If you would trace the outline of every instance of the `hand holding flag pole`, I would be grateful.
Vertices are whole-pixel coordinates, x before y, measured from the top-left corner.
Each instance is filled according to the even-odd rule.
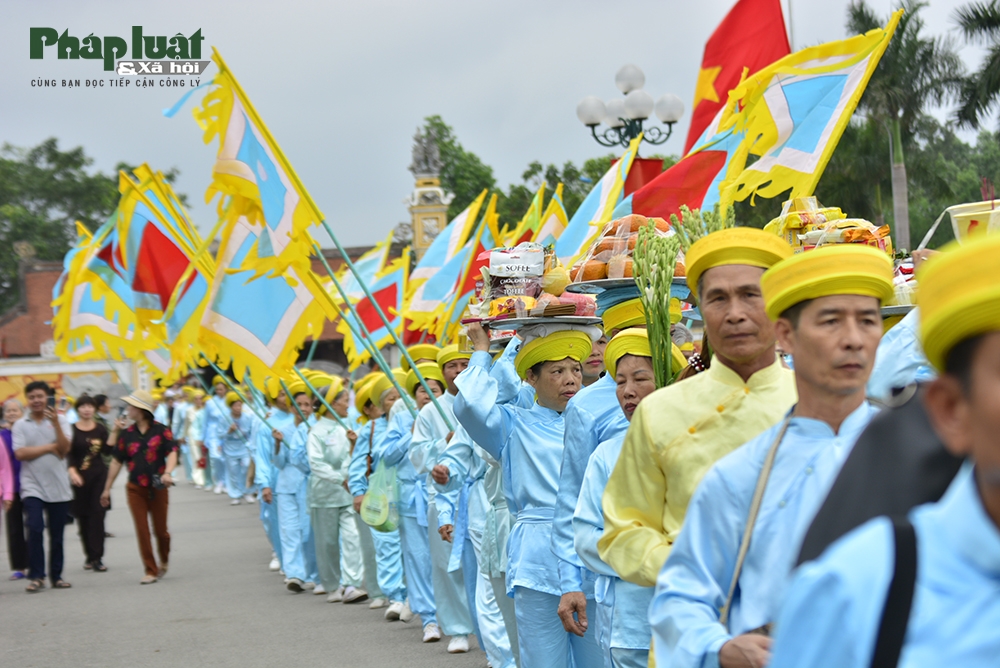
[[[322,394],[314,387],[307,377],[302,374],[297,367],[293,367],[293,369],[298,376],[314,394],[325,408],[330,416],[342,427],[348,431],[352,431],[346,423],[333,409]]]
[[[289,402],[293,407],[296,413],[302,422],[303,423],[307,423],[306,418],[299,408],[294,399],[294,395],[290,391],[284,380],[278,375],[278,379],[287,397]]]

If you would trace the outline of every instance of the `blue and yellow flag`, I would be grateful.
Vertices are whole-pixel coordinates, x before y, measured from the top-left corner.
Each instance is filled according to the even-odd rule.
[[[790,199],[812,194],[877,65],[894,33],[904,10],[894,12],[887,26],[844,40],[822,44],[795,52],[746,78],[729,93],[729,103],[719,125],[720,132],[730,130],[741,139],[719,185],[721,208],[756,195],[771,198],[791,189]],[[760,156],[755,163],[747,165],[749,155]]]
[[[367,348],[361,341],[356,340],[364,331],[368,332],[366,344],[378,349],[393,342],[394,338],[392,332],[402,339],[404,324],[403,303],[406,290],[410,260],[410,250],[407,246],[400,257],[392,261],[370,286],[371,300],[367,296],[354,304],[354,308],[364,328],[360,327],[353,314],[347,311],[342,312],[338,330],[344,337],[344,349],[349,361],[349,370],[353,370],[371,357]],[[378,306],[389,321],[391,329],[384,324],[376,309],[374,303]]]
[[[244,216],[250,224],[261,226],[261,232],[254,247],[241,260],[258,274],[265,273],[280,274],[285,267],[296,265],[301,269],[309,266],[309,259],[312,249],[307,229],[323,220],[322,215],[220,54],[213,47],[213,59],[219,70],[212,82],[214,88],[204,96],[201,107],[194,110],[195,118],[204,130],[204,141],[209,144],[217,135],[220,144],[213,172],[213,180],[206,194],[206,202],[219,193],[232,197],[230,208],[235,217]]]
[[[240,381],[248,371],[254,378],[265,378],[276,373],[285,373],[295,362],[306,338],[320,336],[325,319],[331,314],[330,305],[314,293],[315,282],[309,268],[302,270],[292,266],[287,267],[283,275],[255,277],[253,270],[245,269],[247,256],[256,245],[264,232],[261,225],[252,223],[240,215],[228,227],[222,238],[216,261],[217,269],[202,319],[199,340],[202,350],[222,366],[229,367]]]

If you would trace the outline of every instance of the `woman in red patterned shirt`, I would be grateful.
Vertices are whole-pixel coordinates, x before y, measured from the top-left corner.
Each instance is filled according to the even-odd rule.
[[[134,423],[126,428],[126,421],[120,418],[115,423],[112,435],[117,435],[117,442],[112,453],[113,458],[101,501],[106,507],[110,502],[110,489],[122,466],[128,469],[127,498],[134,522],[145,572],[140,584],[152,584],[167,573],[170,547],[170,535],[167,529],[168,488],[174,484],[172,473],[177,465],[178,447],[169,428],[153,419],[153,398],[148,392],[138,390],[123,399],[127,404],[127,416]],[[152,548],[148,516],[152,518],[160,561],[158,566]]]

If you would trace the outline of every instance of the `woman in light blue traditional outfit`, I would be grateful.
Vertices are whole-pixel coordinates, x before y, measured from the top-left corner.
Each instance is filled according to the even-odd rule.
[[[572,523],[575,549],[585,567],[598,574],[595,586],[597,606],[596,630],[606,668],[643,668],[647,666],[651,633],[646,613],[654,591],[652,587],[642,587],[619,578],[613,569],[599,558],[597,543],[605,530],[602,503],[604,489],[620,453],[626,432],[622,431],[615,436],[600,443],[589,459]],[[643,398],[656,390],[649,342],[646,331],[641,329],[625,329],[611,339],[605,353],[607,374],[615,384],[617,401],[625,418],[630,420],[636,407]]]
[[[246,481],[250,458],[250,438],[253,421],[251,417],[243,411],[243,403],[234,391],[226,394],[226,403],[230,412],[229,423],[225,427],[221,442],[221,446],[226,462],[226,487],[232,505],[240,505],[241,501],[255,502],[246,487]]]
[[[208,453],[208,462],[212,478],[215,484],[213,490],[216,494],[220,494],[225,490],[226,470],[225,457],[222,451],[222,438],[229,423],[227,416],[229,410],[225,401],[225,397],[228,387],[221,375],[213,378],[214,395],[207,400],[205,406],[205,418],[201,439]]]
[[[468,369],[456,380],[459,390],[455,403],[455,414],[472,439],[501,464],[508,505],[517,515],[508,543],[507,587],[515,602],[521,668],[599,668],[602,664],[601,651],[593,633],[580,637],[565,631],[557,613],[561,594],[557,561],[551,550],[552,522],[563,450],[564,426],[562,411],[581,386],[581,362],[590,355],[593,342],[601,336],[599,328],[564,325],[540,326],[521,332],[524,340],[514,362],[518,375],[535,388],[536,402],[528,408],[518,403],[497,404],[500,384],[490,374],[489,339],[482,327],[473,323],[468,331],[475,350]],[[594,603],[589,602],[589,618],[595,614]]]
[[[428,493],[427,524],[437,618],[445,635],[451,636],[448,647],[450,653],[468,652],[469,646],[467,637],[475,631],[469,599],[461,568],[449,569],[452,546],[453,520],[459,499],[459,492],[437,493],[429,476],[452,435],[452,430],[433,404],[429,403],[421,409],[415,423],[409,457],[417,473],[423,475]],[[439,350],[437,357],[437,364],[444,379],[447,391],[437,400],[454,427],[456,421],[452,410],[457,390],[455,379],[468,365],[469,354],[461,352],[456,343]]]
[[[311,472],[308,497],[320,583],[328,593],[327,602],[342,602],[349,598],[353,601],[367,596],[360,588],[363,570],[361,551],[351,496],[347,486],[351,444],[347,431],[327,413],[325,406],[321,406],[316,410],[317,422],[309,432],[307,447]],[[348,394],[339,378],[326,379],[329,385],[319,388],[320,393],[341,419],[347,418]]]
[[[400,537],[409,598],[408,603],[410,610],[421,618],[423,626],[423,642],[437,642],[443,637],[437,620],[427,528],[427,493],[424,476],[417,474],[408,456],[412,441],[415,417],[398,402],[393,408],[387,431],[375,455],[375,464],[382,460],[387,465],[397,467],[397,479],[399,486]],[[437,397],[444,392],[444,379],[436,363],[418,364],[418,368]],[[406,389],[412,394],[419,410],[431,400],[411,369],[406,378]]]
[[[265,380],[265,387],[274,409],[267,419],[272,429],[269,434],[266,427],[259,430],[258,439],[262,448],[269,456],[271,464],[275,470],[273,496],[276,507],[281,548],[281,562],[286,578],[286,587],[295,594],[303,591],[310,574],[307,566],[306,549],[309,520],[306,496],[308,473],[308,461],[306,455],[305,440],[296,423],[289,399],[276,378],[272,377]]]
[[[388,425],[386,414],[400,397],[390,378],[383,375],[366,385],[360,390],[356,399],[368,421],[360,428],[349,467],[349,485],[355,511],[359,511],[364,495],[368,489],[368,481],[375,468],[375,453],[380,446]],[[374,546],[377,586],[383,596],[373,597],[371,608],[388,607],[384,617],[389,621],[396,621],[411,614],[405,605],[406,597],[399,531],[380,532],[363,523],[358,530],[368,533]],[[371,573],[366,559],[366,579],[371,597]],[[405,380],[405,376],[400,372],[398,381]],[[365,550],[365,540],[361,547]]]

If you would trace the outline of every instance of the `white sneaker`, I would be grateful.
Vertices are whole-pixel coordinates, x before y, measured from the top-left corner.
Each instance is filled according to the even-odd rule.
[[[424,633],[422,642],[427,643],[437,642],[443,637],[439,626],[435,623],[431,622],[424,626]]]
[[[302,581],[297,578],[292,578],[287,581],[286,586],[288,590],[296,593],[300,593],[304,590]]]
[[[308,590],[312,590],[316,588],[317,587],[316,583],[309,581],[308,581],[303,584],[304,589]]]
[[[447,653],[465,653],[469,651],[469,645],[467,636],[456,636],[452,637],[447,648]]]
[[[415,616],[410,607],[408,601],[403,604],[402,609],[399,616],[400,621],[407,623],[411,621]]]
[[[251,504],[255,503],[256,500],[254,496],[250,494],[245,494],[247,495],[244,495],[243,499],[246,503]]]
[[[221,494],[223,489],[221,484],[216,484],[213,489],[214,494],[218,495]]]
[[[342,586],[337,589],[329,594],[327,598],[327,602],[332,603],[341,602],[344,600],[345,588]]]
[[[347,586],[344,591],[343,603],[348,604],[363,601],[369,597],[366,590],[352,586]]]
[[[401,613],[403,609],[403,603],[396,601],[391,602],[391,603],[386,611],[384,616],[387,621],[399,621]]]
[[[230,503],[231,506],[237,506],[241,504],[241,500],[238,498],[234,499],[232,499]]]
[[[277,555],[272,555],[269,565],[269,570],[273,572],[280,570],[281,566],[279,561],[276,556]]]
[[[389,602],[386,598],[382,597],[377,597],[372,600],[369,606],[370,609],[379,609],[387,606]]]
[[[313,591],[313,595],[323,595],[327,593],[327,592],[321,583],[314,586]]]

